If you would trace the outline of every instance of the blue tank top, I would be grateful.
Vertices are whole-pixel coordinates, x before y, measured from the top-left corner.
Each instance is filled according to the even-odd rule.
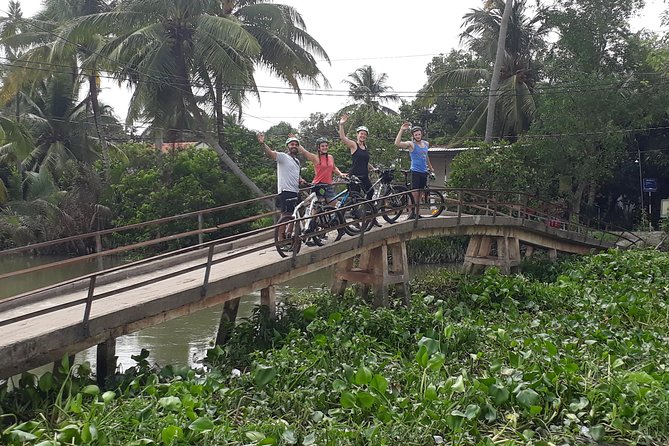
[[[414,172],[423,173],[428,173],[427,159],[429,147],[429,143],[426,141],[421,141],[425,144],[424,148],[412,141],[413,147],[413,151],[410,152],[410,156],[411,164],[410,170]]]

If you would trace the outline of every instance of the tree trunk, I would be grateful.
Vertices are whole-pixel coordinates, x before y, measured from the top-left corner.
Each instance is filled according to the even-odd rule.
[[[223,115],[223,84],[221,79],[217,76],[215,83],[215,110],[216,128],[217,132],[218,142],[221,147],[223,146],[224,137],[223,133],[225,125]]]
[[[489,94],[487,116],[485,138],[485,143],[490,143],[492,140],[495,115],[495,111],[498,94],[499,83],[501,75],[501,70],[505,49],[505,45],[508,23],[512,7],[513,0],[506,0],[506,2],[500,26],[493,75],[491,81]]]
[[[99,119],[100,113],[99,106],[98,93],[97,78],[92,74],[88,76],[89,86],[89,91],[93,113],[93,118],[97,136],[101,144],[104,169],[104,178],[106,183],[109,184],[110,180],[110,173],[111,169],[109,156],[108,145],[100,130]]]
[[[153,130],[154,138],[154,143],[155,147],[159,154],[160,155],[162,155],[162,149],[164,141],[163,129],[154,128]]]
[[[589,183],[588,188],[588,195],[586,204],[591,207],[594,206],[595,202],[597,187],[596,183],[593,181]]]
[[[570,220],[576,223],[578,223],[580,219],[580,210],[582,199],[586,186],[585,182],[580,181],[577,183],[577,187],[572,196],[570,202],[571,211]]]
[[[190,96],[188,102],[196,122],[198,132],[205,143],[215,150],[221,160],[237,178],[257,196],[262,197],[266,195],[239,167],[225,151],[211,133],[206,131],[206,125],[199,109],[196,104],[195,99],[189,89]],[[265,200],[265,206],[269,211],[275,207],[271,200]]]
[[[178,54],[182,51],[180,44],[175,45],[177,52],[175,59],[176,64],[177,78],[185,80],[179,87],[184,96],[188,108],[193,115],[199,136],[218,154],[221,160],[240,181],[259,197],[266,195],[237,165],[224,150],[219,143],[207,130],[207,126],[193,94],[188,75],[184,61],[183,54]]]

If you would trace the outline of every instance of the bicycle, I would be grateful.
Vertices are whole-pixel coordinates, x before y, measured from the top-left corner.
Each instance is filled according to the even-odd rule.
[[[307,184],[312,189],[308,196],[296,205],[292,213],[282,215],[277,224],[274,235],[277,251],[284,258],[294,252],[298,253],[303,241],[308,245],[323,246],[330,237],[330,232],[337,230],[337,236],[334,240],[339,240],[343,235],[343,218],[334,206],[328,205],[325,196],[325,189],[317,185]],[[297,197],[287,201],[298,201]]]
[[[345,177],[341,179],[347,185],[345,189],[337,194],[328,204],[335,203],[335,209],[342,209],[341,217],[345,224],[344,230],[346,234],[353,236],[358,234],[362,231],[368,231],[374,225],[374,219],[373,217],[376,213],[376,209],[373,203],[367,200],[365,196],[360,192],[353,189],[360,189],[361,183],[360,179],[354,175],[351,175],[347,178]]]
[[[391,168],[374,169],[379,175],[379,177],[369,190],[374,190],[373,197],[374,202],[378,203],[377,208],[379,212],[388,223],[393,223],[397,221],[404,211],[408,210],[410,206],[414,205],[413,195],[408,193],[409,189],[401,185],[392,184],[395,169]]]
[[[430,173],[428,176],[428,182],[426,188],[420,192],[418,211],[420,217],[438,217],[445,209],[445,200],[443,195],[439,190],[429,189],[430,180],[434,179],[434,174]],[[411,189],[410,170],[404,170],[403,168],[402,172],[404,176],[404,182],[407,189]],[[428,204],[425,208],[421,204]]]

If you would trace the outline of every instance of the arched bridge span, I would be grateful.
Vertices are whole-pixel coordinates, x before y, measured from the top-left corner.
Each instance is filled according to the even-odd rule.
[[[496,194],[482,195],[481,191],[448,190],[448,209],[442,217],[399,221],[317,248],[306,247],[291,257],[280,258],[275,249],[273,240],[267,240],[272,228],[254,230],[205,243],[200,240],[192,246],[123,266],[102,271],[0,301],[0,378],[5,378],[98,344],[98,373],[105,375],[104,362],[113,369],[113,341],[118,337],[170,319],[234,300],[253,291],[262,290],[267,302],[272,302],[272,286],[316,270],[334,265],[346,268],[355,256],[365,256],[378,268],[374,271],[346,271],[340,278],[369,280],[368,284],[383,287],[392,282],[392,272],[379,270],[388,261],[368,258],[386,254],[386,247],[394,249],[412,239],[439,236],[471,236],[467,259],[471,265],[496,265],[510,269],[519,261],[520,245],[578,254],[614,247],[622,238],[633,244],[635,239],[626,234],[603,231],[560,221],[557,217],[531,209],[520,193],[517,201],[499,200]],[[192,236],[212,232],[213,228],[201,228],[178,235]],[[393,250],[394,257],[406,257],[406,251]],[[490,256],[490,246],[497,242],[496,256]],[[100,257],[105,251],[101,250],[88,258]],[[407,282],[405,268],[399,281]],[[95,233],[84,236],[100,238],[100,233]],[[256,217],[244,217],[243,222],[251,221]],[[119,252],[118,247],[106,251]],[[169,239],[177,236],[162,235]]]

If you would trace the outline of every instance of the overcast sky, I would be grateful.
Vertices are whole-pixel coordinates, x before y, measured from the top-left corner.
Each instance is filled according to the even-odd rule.
[[[251,129],[264,130],[281,121],[286,121],[296,126],[314,112],[332,113],[347,104],[346,87],[342,82],[348,75],[363,65],[370,65],[379,73],[388,74],[387,84],[408,100],[426,81],[425,68],[434,55],[445,54],[459,47],[458,35],[461,31],[462,16],[472,8],[482,6],[482,0],[284,0],[275,2],[294,6],[301,14],[309,32],[322,46],[329,55],[332,64],[320,60],[319,67],[331,84],[331,89],[305,90],[301,100],[294,94],[288,93],[283,83],[265,73],[258,73],[256,80],[261,90],[281,91],[261,93],[261,103],[252,100],[247,107],[244,124]],[[113,107],[120,119],[125,117],[129,91],[103,82],[102,100]],[[663,0],[646,0],[647,7],[643,15],[634,21],[634,28],[659,29],[659,15],[664,10]],[[21,0],[24,16],[30,16],[38,10],[40,3],[36,0]],[[8,0],[0,0],[0,15],[5,15]],[[304,84],[305,89],[313,88]]]

